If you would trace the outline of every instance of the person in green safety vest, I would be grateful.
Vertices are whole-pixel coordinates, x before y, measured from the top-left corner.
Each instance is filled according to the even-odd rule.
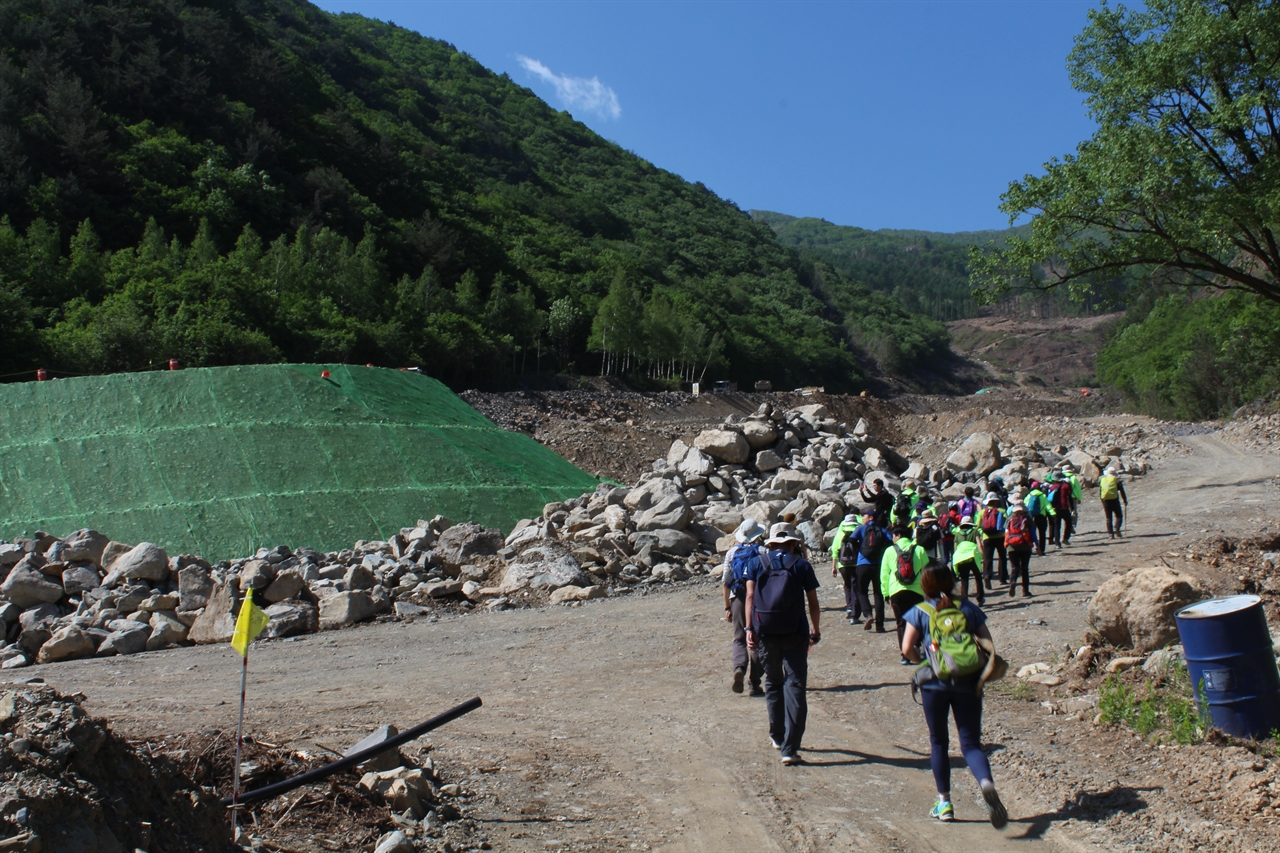
[[[890,515],[890,524],[895,527],[900,524],[911,526],[916,514],[916,505],[919,499],[916,489],[916,484],[914,480],[908,479],[903,482],[902,487],[894,502]]]
[[[835,531],[830,551],[832,559],[832,576],[841,575],[845,597],[847,618],[850,624],[860,621],[863,616],[855,590],[856,572],[856,562],[848,565],[841,564],[839,557],[845,538],[861,525],[860,517],[854,513],[848,513],[843,519]]]
[[[1031,480],[1030,489],[1023,502],[1025,506],[1035,534],[1035,544],[1038,556],[1044,557],[1047,540],[1050,509],[1046,494],[1037,480]]]

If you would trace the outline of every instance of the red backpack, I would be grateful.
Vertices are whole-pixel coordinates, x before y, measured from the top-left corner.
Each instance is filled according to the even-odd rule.
[[[983,512],[981,518],[980,527],[983,532],[991,534],[999,533],[1000,510],[995,507],[988,507]]]
[[[1005,543],[1008,548],[1028,547],[1032,544],[1029,521],[1025,515],[1020,513],[1014,513],[1008,518],[1005,536]]]

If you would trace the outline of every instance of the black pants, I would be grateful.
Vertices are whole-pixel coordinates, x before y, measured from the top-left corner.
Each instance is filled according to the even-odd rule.
[[[1123,513],[1120,498],[1102,499],[1106,518],[1106,525],[1108,534],[1120,534],[1123,521]],[[1113,516],[1114,518],[1114,530],[1113,527]]]
[[[900,656],[906,626],[905,614],[924,599],[922,595],[910,590],[902,590],[890,596],[890,604],[895,618],[899,652]]]
[[[985,600],[983,580],[975,560],[964,560],[954,565],[954,572],[960,587],[960,596],[962,600],[968,597],[968,591],[969,577],[972,576],[976,587],[976,597],[980,606]]]
[[[862,614],[860,603],[855,591],[856,575],[856,567],[839,564],[837,568],[842,581],[845,599],[846,611],[850,617],[856,619],[861,618]],[[865,615],[870,616],[869,610]]]
[[[746,643],[745,626],[745,602],[742,598],[734,597],[730,602],[733,631],[733,639],[731,645],[731,656],[734,669],[749,669],[749,676],[750,684],[754,687],[759,687],[763,673],[763,668],[757,652],[749,650]]]
[[[1036,534],[1036,542],[1038,554],[1044,556],[1047,542],[1049,519],[1046,513],[1037,516],[1033,516],[1032,520]]]
[[[1063,510],[1050,518],[1050,538],[1053,543],[1061,546],[1069,543],[1073,532],[1073,523],[1069,511]]]
[[[1008,558],[1005,544],[1004,533],[984,538],[983,546],[984,563],[985,567],[984,574],[989,586],[993,579],[993,571],[995,567],[995,555],[999,555],[999,581],[1002,585],[1008,582]]]
[[[858,603],[863,619],[870,618],[874,612],[876,631],[884,632],[885,609],[884,600],[880,584],[880,572],[879,565],[865,564],[859,564],[856,569],[855,589]],[[874,611],[872,605],[872,601],[868,594],[868,586],[874,599]]]
[[[1032,554],[1031,547],[1009,549],[1008,554],[1012,569],[1009,584],[1009,593],[1012,595],[1018,583],[1019,577],[1021,577],[1024,594],[1029,594],[1029,565]]]

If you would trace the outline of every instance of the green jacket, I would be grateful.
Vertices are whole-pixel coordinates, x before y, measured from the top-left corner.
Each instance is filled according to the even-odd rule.
[[[904,523],[911,523],[916,516],[915,505],[918,500],[918,493],[914,491],[905,489],[899,494],[908,496],[909,515],[909,519],[899,519],[896,508],[898,501],[896,497],[890,512],[890,526],[898,524],[900,521]]]
[[[983,558],[981,538],[981,532],[976,525],[966,531],[958,526],[953,526],[951,530],[954,540],[952,565],[953,569],[959,563],[970,560],[976,564],[979,574],[983,569]]]
[[[842,520],[835,532],[830,551],[831,557],[833,561],[838,561],[839,552],[846,535],[854,531],[861,525],[861,521],[851,522]]]
[[[929,562],[929,557],[924,548],[917,545],[910,538],[904,537],[897,540],[896,545],[904,554],[911,550],[916,575],[913,583],[907,587],[900,583],[897,572],[897,553],[893,547],[886,548],[881,563],[881,591],[886,599],[901,591],[912,591],[922,595],[921,580],[923,571]]]
[[[1073,472],[1068,472],[1066,475],[1071,484],[1072,490],[1072,497],[1077,503],[1081,501],[1082,497],[1082,484],[1080,478]]]

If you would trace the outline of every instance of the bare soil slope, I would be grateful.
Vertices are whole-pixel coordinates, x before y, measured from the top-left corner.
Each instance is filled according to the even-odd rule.
[[[1105,344],[1109,332],[1121,314],[1109,314],[1082,318],[1026,319],[997,316],[978,317],[947,323],[952,339],[952,349],[964,359],[984,365],[989,375],[989,383],[1052,389],[1071,389],[1095,384],[1095,360],[1098,352]]]

